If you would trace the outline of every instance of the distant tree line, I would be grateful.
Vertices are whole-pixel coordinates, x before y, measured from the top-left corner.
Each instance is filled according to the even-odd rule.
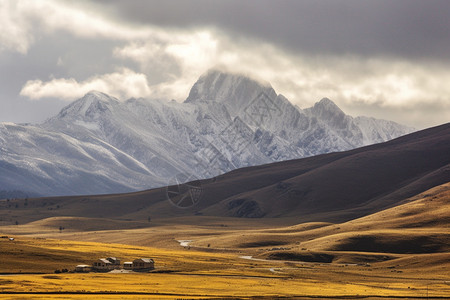
[[[34,193],[30,193],[18,190],[0,190],[0,199],[23,199],[33,197],[33,198],[38,197],[39,197],[39,195]]]

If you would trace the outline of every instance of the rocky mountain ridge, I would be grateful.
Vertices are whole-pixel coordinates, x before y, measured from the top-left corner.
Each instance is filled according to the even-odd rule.
[[[191,178],[208,178],[239,168],[351,149],[388,140],[412,132],[413,129],[393,122],[364,117],[353,118],[347,115],[329,99],[324,98],[312,107],[303,110],[293,105],[267,83],[261,83],[245,76],[212,70],[202,75],[192,88],[184,103],[152,99],[133,98],[123,102],[113,97],[94,91],[68,105],[57,115],[39,125],[23,125],[8,123],[0,123],[0,190],[14,190],[27,191],[46,196],[127,192],[167,185],[176,174],[185,174]]]

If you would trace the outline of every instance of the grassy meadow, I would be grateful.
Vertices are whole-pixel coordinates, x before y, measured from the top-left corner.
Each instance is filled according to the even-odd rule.
[[[15,274],[0,274],[0,297],[5,298],[25,297],[30,298],[77,298],[86,296],[108,298],[134,298],[175,299],[187,297],[191,299],[220,298],[250,299],[260,297],[269,299],[278,296],[291,298],[341,296],[426,297],[444,297],[450,295],[450,282],[433,278],[432,272],[425,272],[419,276],[415,270],[397,270],[388,265],[384,266],[350,265],[242,259],[238,253],[210,253],[184,248],[177,250],[103,243],[70,241],[16,236],[16,240],[1,239],[2,259],[0,263],[0,270]],[[116,256],[125,261],[138,257],[152,257],[155,261],[155,271],[148,273],[69,273],[53,274],[54,270],[66,268],[72,271],[76,264],[89,263],[95,259],[107,256]]]
[[[55,217],[18,225],[0,226],[0,299],[7,299],[189,299],[391,299],[450,299],[450,201],[450,184],[445,184],[410,199],[401,205],[367,216],[340,224],[320,222],[295,224],[293,220],[261,219],[244,219],[201,217],[168,219],[156,219],[152,222],[120,221],[74,217]],[[147,256],[155,260],[155,270],[148,273],[55,273],[55,270],[73,270],[77,264],[91,264],[95,259],[116,256],[123,262]],[[182,247],[178,240],[191,240],[191,245]],[[66,228],[62,232],[58,229],[61,224]]]

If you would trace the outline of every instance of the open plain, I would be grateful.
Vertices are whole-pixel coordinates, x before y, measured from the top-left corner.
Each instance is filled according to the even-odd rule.
[[[21,225],[1,226],[0,231],[4,237],[0,239],[1,254],[0,267],[0,294],[2,298],[101,298],[121,299],[125,298],[174,299],[297,299],[324,298],[347,299],[438,299],[450,297],[450,184],[448,183],[406,200],[403,204],[351,221],[339,223],[316,222],[297,224],[293,218],[271,219],[245,219],[201,216],[155,219],[150,222],[142,222],[70,217],[54,217]],[[73,269],[78,264],[89,264],[97,258],[114,256],[126,261],[138,257],[152,257],[155,261],[155,270],[148,273],[67,273],[54,274],[54,270]]]

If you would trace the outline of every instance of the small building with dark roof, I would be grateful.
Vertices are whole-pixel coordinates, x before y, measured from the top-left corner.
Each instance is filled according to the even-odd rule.
[[[119,259],[115,257],[107,257],[109,258],[105,258],[109,261],[110,261],[114,269],[115,268],[120,268],[120,259]]]
[[[135,271],[146,271],[154,269],[154,260],[150,258],[141,258],[133,260],[132,269]]]
[[[82,264],[81,265],[77,265],[75,268],[75,272],[81,272],[86,273],[90,271],[91,271],[91,266]]]
[[[132,270],[133,268],[133,262],[124,262],[123,264],[123,268],[126,270]]]
[[[102,258],[93,262],[92,267],[93,270],[100,271],[109,271],[114,269],[114,265],[108,259]]]

